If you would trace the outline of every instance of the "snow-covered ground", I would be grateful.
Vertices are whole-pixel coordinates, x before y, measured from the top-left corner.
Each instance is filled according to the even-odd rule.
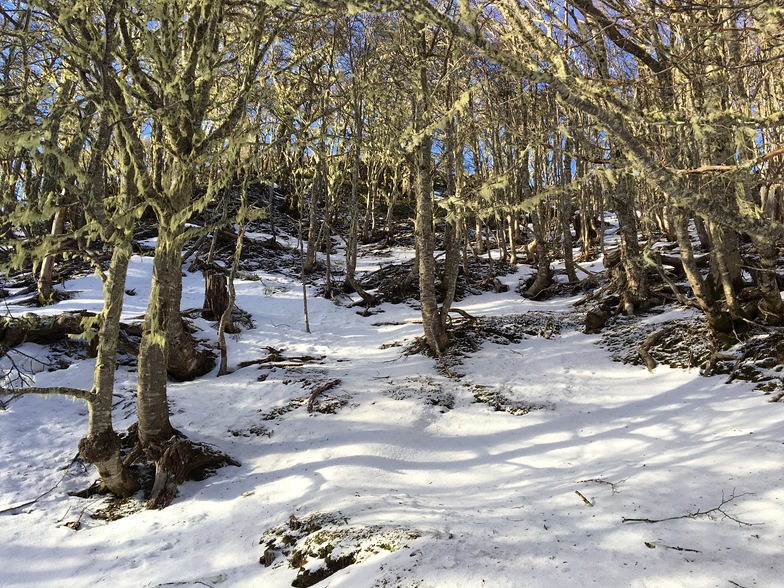
[[[522,587],[606,586],[771,587],[784,585],[784,405],[770,403],[750,385],[659,366],[652,375],[642,368],[613,363],[594,337],[570,329],[550,338],[527,336],[518,344],[487,343],[453,369],[464,377],[447,377],[429,357],[405,355],[404,346],[422,333],[417,309],[409,305],[384,305],[380,314],[362,318],[354,308],[309,296],[311,334],[305,333],[300,285],[278,275],[262,275],[263,281],[238,281],[238,306],[252,314],[256,327],[229,338],[231,366],[268,356],[270,346],[290,357],[312,357],[300,367],[249,366],[217,379],[213,373],[197,381],[170,385],[172,423],[191,438],[217,445],[243,464],[223,469],[205,481],[185,483],[171,506],[162,511],[140,511],[112,523],[91,518],[106,499],[80,499],[67,494],[87,487],[96,475],[74,460],[78,441],[86,432],[86,406],[65,398],[21,397],[0,414],[0,586],[72,587],[223,586],[275,588],[292,585],[298,572],[282,554],[282,536],[264,532],[275,527],[305,540],[295,521],[332,521],[331,532],[310,542],[342,539],[333,556],[364,546],[355,563],[321,581],[317,586]],[[569,312],[572,299],[537,303],[522,299],[513,289],[527,269],[503,279],[512,286],[509,293],[469,297],[457,306],[475,316],[529,312]],[[124,315],[130,319],[144,314],[151,262],[136,256],[132,262]],[[94,360],[83,360],[57,371],[36,373],[35,384],[89,387]],[[44,311],[101,308],[100,282],[90,276],[65,284],[81,294]],[[123,367],[117,377],[116,429],[123,430],[133,423],[134,373]],[[502,394],[512,405],[534,407],[528,414],[511,414],[476,401],[475,394]],[[200,274],[185,277],[183,308],[200,307],[204,291]],[[308,413],[306,401],[314,387],[340,379],[314,402],[326,411]],[[214,326],[197,320],[203,338],[215,339]],[[45,349],[28,344],[19,351],[40,358]],[[314,570],[321,560],[311,557],[298,563]],[[670,519],[652,523],[624,519]],[[28,311],[9,304],[10,313]]]

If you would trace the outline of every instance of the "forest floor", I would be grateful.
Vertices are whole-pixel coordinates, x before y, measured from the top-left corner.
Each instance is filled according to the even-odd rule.
[[[573,306],[581,294],[538,302],[524,299],[517,291],[532,270],[523,264],[498,278],[509,291],[468,291],[457,306],[477,320],[458,319],[456,351],[442,361],[414,352],[422,330],[417,302],[385,303],[371,309],[351,305],[359,298],[343,293],[333,301],[315,296],[317,287],[307,286],[311,334],[304,325],[302,286],[292,271],[280,271],[294,243],[283,239],[278,264],[250,258],[237,284],[237,304],[253,322],[228,339],[230,375],[170,384],[172,423],[190,438],[217,446],[240,462],[204,480],[184,483],[172,505],[161,511],[143,510],[143,493],[122,501],[103,496],[78,497],[97,477],[77,456],[77,442],[86,432],[86,406],[65,398],[5,397],[0,412],[0,584],[5,587],[54,586],[171,587],[175,586],[526,587],[617,586],[780,587],[784,529],[784,404],[768,402],[771,390],[741,378],[731,361],[719,376],[703,377],[698,367],[708,351],[695,311],[673,306],[633,318],[619,319],[601,334],[583,334],[584,308]],[[25,343],[8,354],[40,386],[90,387],[94,363],[79,340],[53,347]],[[94,276],[82,276],[61,285],[72,296],[36,312],[101,311],[101,282]],[[132,259],[123,319],[130,322],[144,315],[152,265],[149,254]],[[115,425],[122,432],[135,422],[135,364],[126,356],[117,375]],[[636,354],[641,341],[664,325],[675,325],[653,356],[691,359],[674,368],[663,364],[648,372]],[[411,248],[373,246],[360,255],[360,275],[412,259]],[[183,308],[201,308],[204,284],[199,271],[185,273]],[[755,360],[769,382],[780,386],[779,366],[765,357]],[[18,316],[30,311],[10,287],[4,311]],[[216,324],[195,318],[199,336],[214,345]],[[666,353],[685,340],[690,351]],[[598,261],[582,265],[589,271],[602,271]]]

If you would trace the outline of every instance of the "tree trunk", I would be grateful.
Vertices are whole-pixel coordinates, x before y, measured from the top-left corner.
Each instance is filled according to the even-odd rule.
[[[759,268],[756,274],[757,285],[763,298],[757,306],[760,318],[773,325],[784,325],[784,304],[782,300],[776,277],[776,271],[778,256],[778,248],[776,244],[760,237],[752,237],[759,254]]]
[[[744,316],[737,294],[743,287],[743,281],[741,273],[741,261],[737,233],[715,223],[710,223],[711,255],[711,276],[717,282],[732,317],[737,318]]]
[[[320,246],[319,231],[319,224],[317,216],[317,201],[321,194],[324,182],[322,168],[322,163],[319,161],[316,165],[315,173],[310,192],[310,197],[307,208],[308,214],[308,224],[306,253],[303,264],[303,269],[304,273],[309,275],[315,271],[317,262],[317,252]],[[325,211],[325,216],[328,212],[329,211]]]
[[[704,220],[701,216],[695,214],[693,218],[694,220],[695,228],[703,251],[711,251],[711,242],[709,233],[706,224]]]
[[[440,312],[441,329],[445,332],[447,328],[449,313],[455,297],[461,259],[461,247],[462,237],[460,228],[464,225],[459,205],[451,204],[445,225],[444,242],[445,255],[444,270],[441,281],[443,293],[443,300]],[[458,125],[456,120],[452,119],[446,124],[446,193],[448,201],[461,202],[463,193],[464,171],[463,150],[458,140]],[[447,91],[447,96],[451,95],[451,91]]]
[[[649,297],[647,274],[639,247],[638,234],[638,224],[634,204],[634,196],[632,190],[632,181],[630,177],[625,177],[618,183],[623,185],[622,191],[614,196],[612,200],[618,219],[621,238],[620,244],[621,260],[625,276],[626,285],[621,293],[625,314],[633,314],[635,309]]]
[[[350,292],[356,292],[362,299],[365,303],[372,304],[376,299],[363,288],[356,278],[356,270],[358,251],[358,240],[359,224],[357,216],[357,205],[356,192],[358,180],[358,168],[355,167],[354,178],[352,181],[352,201],[350,205],[352,209],[350,213],[351,217],[350,221],[349,234],[345,241],[346,249],[346,273],[344,281],[343,290]]]
[[[517,216],[514,212],[507,215],[508,238],[510,250],[510,263],[514,265],[518,264],[517,247],[519,240],[519,221]]]
[[[574,144],[573,140],[568,140],[566,144],[566,152],[562,154],[563,162],[560,177],[562,184],[565,188],[561,196],[558,214],[560,221],[563,238],[563,252],[565,268],[568,280],[572,283],[579,282],[576,272],[573,251],[573,239],[571,226],[572,212],[572,203],[570,187],[572,182],[572,165],[575,159],[569,154],[574,152]]]
[[[573,253],[573,238],[571,226],[571,215],[569,214],[570,202],[568,197],[564,197],[559,215],[563,239],[563,251],[566,274],[568,279],[571,283],[575,283],[579,281],[576,272]]]
[[[442,323],[438,307],[436,287],[436,263],[434,258],[435,240],[433,227],[432,162],[432,138],[428,136],[416,150],[416,180],[416,219],[415,228],[419,275],[420,304],[425,336],[431,350],[439,356],[446,350],[449,341],[445,326]]]
[[[533,299],[537,297],[540,293],[552,283],[552,274],[548,249],[546,245],[547,241],[545,221],[546,215],[545,203],[538,203],[536,213],[532,214],[533,225],[536,247],[536,255],[537,273],[534,281],[525,293],[525,297]]]
[[[233,306],[236,299],[235,282],[236,274],[240,265],[245,229],[245,215],[247,184],[243,185],[243,212],[240,219],[240,226],[235,247],[232,267],[228,282],[228,297],[226,306],[221,316],[218,331],[218,337],[220,352],[220,360],[218,376],[226,375],[228,372],[228,354],[225,336],[225,333],[236,333],[240,330],[234,325],[231,314]]]
[[[116,495],[124,497],[132,495],[140,486],[121,459],[119,437],[113,428],[112,411],[117,349],[127,270],[132,249],[128,241],[123,241],[115,244],[111,263],[104,286],[104,304],[98,336],[98,345],[91,399],[88,403],[89,414],[88,435],[79,441],[79,451],[85,461],[94,465],[98,471],[104,486]]]
[[[712,329],[719,333],[727,333],[732,331],[733,323],[729,315],[721,310],[705,284],[695,258],[688,228],[689,216],[683,208],[674,206],[670,209],[674,218],[672,223],[681,252],[684,270],[698,304],[704,313]]]
[[[47,305],[53,303],[53,273],[56,255],[53,253],[49,253],[45,257],[42,263],[37,284],[39,305]],[[56,238],[63,234],[67,211],[67,207],[60,207],[53,217],[51,231],[51,236]]]
[[[167,397],[167,371],[164,367],[169,365],[170,345],[174,343],[177,355],[182,351],[172,339],[171,335],[176,332],[175,325],[182,331],[180,312],[181,288],[181,251],[178,227],[171,227],[172,218],[161,218],[159,222],[158,242],[155,250],[151,288],[138,359],[138,382],[137,407],[139,423],[139,440],[145,449],[152,443],[168,440],[175,432],[169,420],[169,409]]]

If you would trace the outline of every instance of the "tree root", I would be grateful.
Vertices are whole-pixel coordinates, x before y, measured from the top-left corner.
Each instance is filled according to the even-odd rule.
[[[190,479],[198,480],[203,479],[216,470],[227,465],[240,466],[239,462],[209,445],[174,436],[166,442],[154,445],[147,450],[147,454],[155,461],[155,478],[150,497],[147,503],[147,509],[162,509],[169,505],[177,494],[179,485]]]
[[[661,341],[665,337],[677,328],[675,325],[669,325],[649,335],[640,346],[638,351],[639,355],[645,364],[649,372],[653,372],[658,363],[650,354],[650,349]]]

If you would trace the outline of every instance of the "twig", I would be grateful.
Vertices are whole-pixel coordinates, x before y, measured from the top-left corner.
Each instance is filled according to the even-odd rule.
[[[647,542],[646,540],[645,544],[647,548],[653,549],[657,547],[660,547],[673,550],[685,552],[702,553],[700,550],[685,548],[678,546],[673,546],[662,544],[658,544],[654,542]]]
[[[612,490],[612,494],[620,493],[616,486],[619,486],[627,481],[627,479],[623,479],[618,482],[614,483],[603,479],[595,478],[589,479],[579,480],[578,483],[595,483],[609,485]]]
[[[341,379],[336,379],[328,382],[314,389],[309,398],[307,406],[308,413],[312,413],[314,402],[318,396],[336,386],[341,383]]]
[[[750,169],[762,162],[765,162],[778,156],[784,154],[784,146],[762,156],[755,160],[750,160],[740,165],[703,165],[695,168],[683,169],[670,168],[676,175],[693,174],[703,174],[713,172],[731,172],[746,169]]]
[[[743,526],[751,526],[755,524],[743,521],[728,513],[724,509],[725,505],[732,503],[737,498],[745,496],[750,493],[744,493],[737,496],[734,490],[727,499],[722,491],[722,502],[717,506],[707,510],[699,510],[678,516],[668,517],[660,519],[640,518],[632,518],[622,517],[622,523],[645,523],[652,524],[681,519],[695,519],[699,517],[707,517],[712,518],[713,513],[719,513],[725,517]]]
[[[65,468],[64,473],[54,486],[40,495],[34,499],[17,505],[0,510],[0,514],[12,513],[17,510],[21,509],[34,504],[39,500],[54,491],[61,483],[68,474],[68,468]],[[73,460],[70,462],[73,463]]]
[[[594,505],[591,501],[584,496],[581,492],[577,491],[574,492],[582,499],[584,503],[590,507],[593,507]]]

